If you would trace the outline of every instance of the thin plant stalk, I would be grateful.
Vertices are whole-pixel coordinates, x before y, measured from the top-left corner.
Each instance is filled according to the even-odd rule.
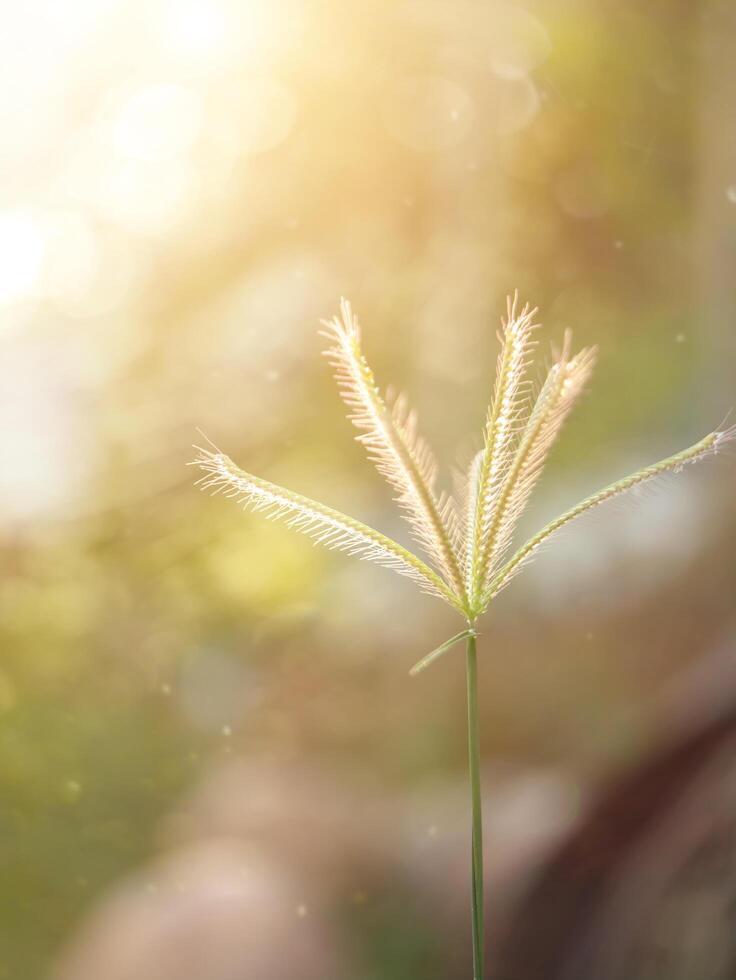
[[[466,665],[467,687],[469,772],[471,792],[471,808],[472,816],[471,825],[472,927],[474,980],[483,980],[484,968],[484,890],[482,800],[481,794],[479,726],[476,636],[472,631],[466,640]]]
[[[472,921],[474,980],[482,980],[484,969],[483,831],[481,805],[476,622],[516,574],[554,534],[587,512],[635,487],[716,454],[736,438],[736,426],[712,432],[690,447],[607,486],[551,521],[509,557],[515,530],[562,425],[590,378],[596,350],[584,349],[572,356],[569,332],[535,399],[528,379],[535,311],[526,306],[519,310],[516,295],[509,299],[501,334],[496,381],[483,432],[483,446],[460,477],[458,498],[437,490],[438,463],[427,441],[419,434],[416,417],[403,396],[388,398],[381,393],[362,350],[360,329],[349,303],[342,301],[340,316],[323,324],[331,347],[325,352],[334,367],[340,391],[368,455],[396,493],[396,501],[424,555],[424,559],[375,529],[331,507],[243,471],[213,445],[201,450],[194,464],[202,470],[201,484],[271,518],[281,520],[324,546],[379,563],[413,580],[423,591],[446,602],[465,622],[467,627],[427,655],[410,670],[415,676],[465,638],[466,642],[469,762],[472,816]]]

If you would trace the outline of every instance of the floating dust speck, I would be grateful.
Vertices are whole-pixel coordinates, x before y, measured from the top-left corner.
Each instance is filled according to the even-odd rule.
[[[303,902],[297,906],[296,913],[299,918],[305,918],[307,914],[307,907]]]
[[[230,725],[224,725],[221,729],[221,733],[223,737],[230,737],[232,734],[232,729]]]
[[[682,344],[686,341],[686,337],[685,333],[679,332],[675,337],[675,342],[678,344]]]
[[[77,801],[81,795],[82,789],[81,785],[77,780],[69,779],[64,782],[62,789],[62,794],[65,800],[66,801],[72,803]]]
[[[726,192],[726,196],[729,202],[736,204],[736,184],[732,184],[727,187]]]
[[[171,684],[165,683],[160,686],[161,694],[165,696],[170,696],[172,692]]]
[[[459,83],[443,76],[431,75],[418,75],[405,77],[392,90],[383,112],[385,124],[390,134],[401,144],[419,152],[442,153],[458,145],[472,130],[476,115],[475,105],[468,91]]]

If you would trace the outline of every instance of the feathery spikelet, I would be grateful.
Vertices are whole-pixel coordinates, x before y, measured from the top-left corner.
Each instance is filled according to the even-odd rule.
[[[263,512],[268,519],[283,519],[287,525],[311,537],[328,548],[342,551],[393,569],[417,582],[424,591],[456,604],[455,598],[442,580],[423,562],[400,545],[379,532],[360,522],[320,503],[249,474],[237,467],[225,454],[197,448],[200,454],[193,464],[203,470],[205,475],[198,481],[202,487],[235,499],[246,507]]]
[[[563,351],[550,370],[523,431],[515,454],[496,499],[479,564],[484,570],[484,576],[473,599],[482,611],[488,604],[487,585],[508,549],[514,531],[541,473],[552,446],[575,402],[589,378],[595,361],[596,352],[592,348],[584,349],[571,359],[569,355],[571,336],[568,331],[565,336]]]
[[[360,329],[349,303],[343,299],[341,303],[341,316],[323,324],[326,335],[333,344],[325,353],[334,369],[340,392],[350,412],[350,419],[361,432],[357,439],[366,447],[369,457],[398,494],[397,499],[417,541],[424,549],[437,571],[441,573],[461,602],[464,597],[464,585],[453,543],[457,519],[452,498],[445,496],[437,497],[434,489],[438,468],[434,454],[426,441],[418,434],[416,415],[410,410],[405,396],[398,396],[389,410],[380,393],[360,345]]]
[[[460,545],[460,553],[463,557],[466,587],[469,587],[472,581],[475,543],[477,539],[477,523],[480,519],[479,497],[482,472],[485,450],[480,450],[474,455],[462,476],[458,493],[458,498],[462,507],[462,515]]]
[[[507,315],[500,340],[502,345],[498,359],[494,395],[489,407],[484,435],[484,448],[478,460],[473,462],[474,472],[468,476],[475,505],[475,513],[466,512],[465,559],[466,591],[470,597],[476,595],[482,586],[487,570],[484,563],[496,502],[513,455],[513,449],[528,402],[528,385],[524,380],[532,344],[533,319],[537,311],[526,306],[517,314],[518,293],[507,300]]]
[[[496,574],[488,589],[488,600],[493,599],[535,554],[542,545],[555,533],[585,513],[641,484],[654,480],[668,473],[678,472],[687,465],[717,454],[728,443],[736,439],[736,426],[724,431],[714,431],[692,446],[658,462],[650,465],[594,493],[549,523],[526,542]]]

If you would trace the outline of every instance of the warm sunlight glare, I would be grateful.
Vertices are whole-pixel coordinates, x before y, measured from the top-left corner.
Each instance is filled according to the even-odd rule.
[[[42,271],[44,252],[44,238],[43,233],[36,220],[29,214],[22,211],[8,211],[0,214],[0,303],[7,304],[20,300],[32,293]]]

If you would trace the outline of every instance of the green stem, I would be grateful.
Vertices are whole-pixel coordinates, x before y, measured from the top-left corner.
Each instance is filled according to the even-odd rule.
[[[483,837],[481,796],[477,672],[476,635],[472,633],[467,639],[466,654],[467,676],[469,770],[471,787],[472,823],[472,925],[473,947],[474,980],[483,980],[484,935]]]

